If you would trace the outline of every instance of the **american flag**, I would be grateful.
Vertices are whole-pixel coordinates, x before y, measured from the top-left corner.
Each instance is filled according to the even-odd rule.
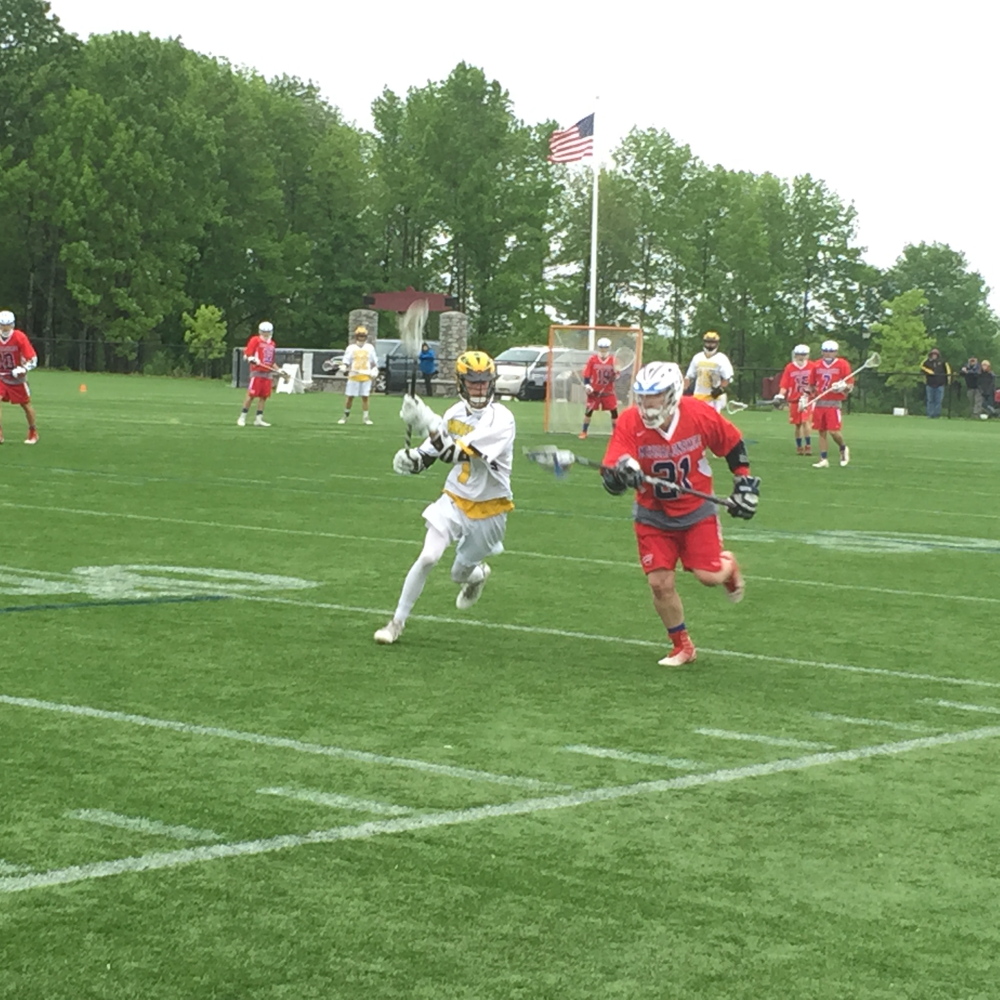
[[[572,163],[594,154],[594,114],[590,114],[569,128],[553,132],[549,140],[550,152],[547,160],[552,163]]]

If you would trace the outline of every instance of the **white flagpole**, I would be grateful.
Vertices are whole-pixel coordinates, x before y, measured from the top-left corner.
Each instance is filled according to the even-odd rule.
[[[595,345],[595,334],[593,329],[596,323],[597,279],[598,212],[598,204],[600,159],[598,155],[597,110],[598,100],[595,99],[594,138],[594,149],[592,161],[593,184],[592,196],[590,260],[589,312],[588,321],[590,328],[588,335],[588,347],[593,352]]]

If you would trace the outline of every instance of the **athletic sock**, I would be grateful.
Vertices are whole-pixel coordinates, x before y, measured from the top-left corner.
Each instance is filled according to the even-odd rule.
[[[821,459],[826,459],[828,456],[828,452],[826,451],[821,451],[820,454]]]
[[[811,446],[811,436],[807,435],[804,440],[805,446],[805,447],[810,448]]]
[[[249,407],[244,407],[241,412],[245,415],[249,413]]]
[[[801,437],[797,437],[795,438],[796,446],[797,448],[801,448],[803,443],[803,439]]]
[[[667,629],[668,633],[673,643],[673,648],[677,649],[682,647],[686,642],[690,642],[686,628],[686,624],[683,622],[677,626]]]

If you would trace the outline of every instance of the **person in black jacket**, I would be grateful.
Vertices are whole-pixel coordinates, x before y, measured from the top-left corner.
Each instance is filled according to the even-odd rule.
[[[932,348],[921,367],[921,372],[925,375],[926,387],[926,408],[928,417],[934,419],[939,418],[941,414],[945,388],[949,381],[952,373],[949,365],[942,357],[940,351],[936,348]]]
[[[980,365],[978,359],[971,356],[968,361],[960,370],[965,379],[968,399],[970,404],[970,415],[974,418],[982,414],[982,399],[979,391],[978,382],[980,371]]]
[[[996,377],[989,360],[983,360],[980,365],[980,372],[978,378],[978,390],[980,394],[983,411],[979,417],[984,420],[991,416],[1000,416],[996,404]]]

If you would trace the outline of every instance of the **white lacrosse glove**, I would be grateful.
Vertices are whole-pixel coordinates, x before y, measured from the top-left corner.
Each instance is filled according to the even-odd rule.
[[[630,456],[626,455],[619,458],[614,468],[614,472],[625,487],[638,490],[644,485],[644,474],[638,461]]]
[[[838,380],[831,385],[831,390],[837,392],[847,392],[849,388],[848,383],[844,380]]]
[[[370,371],[370,378],[374,381],[377,377],[379,373],[378,367],[373,367]]]
[[[16,378],[20,378],[26,375],[27,369],[22,366],[15,366],[11,371],[11,375]]]
[[[592,385],[588,383],[586,384],[585,385],[585,390],[588,395],[592,393],[593,393],[594,389]]]
[[[341,364],[338,369],[338,374],[341,376],[347,376],[348,372],[348,366],[345,364]]]
[[[405,448],[396,452],[393,459],[393,470],[398,474],[403,475],[418,474],[424,471],[425,467],[421,453],[417,449]]]
[[[408,394],[404,395],[399,416],[411,434],[418,440],[439,435],[442,429],[443,420],[423,400]]]

